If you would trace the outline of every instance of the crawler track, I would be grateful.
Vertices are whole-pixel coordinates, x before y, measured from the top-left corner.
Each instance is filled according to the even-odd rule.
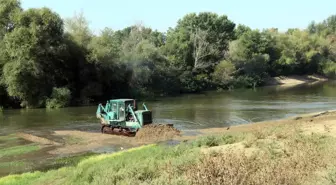
[[[134,132],[132,132],[127,129],[121,128],[114,128],[104,125],[102,125],[101,130],[102,133],[104,134],[119,135],[131,137],[133,137],[137,134]]]

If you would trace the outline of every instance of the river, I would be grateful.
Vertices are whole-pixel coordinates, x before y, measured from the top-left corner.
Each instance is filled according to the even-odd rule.
[[[174,126],[183,130],[214,127],[222,127],[274,119],[280,119],[299,114],[334,109],[336,108],[336,82],[332,81],[311,85],[305,84],[292,87],[273,86],[263,87],[255,89],[246,89],[222,92],[207,92],[200,94],[184,95],[176,97],[171,97],[161,98],[155,101],[145,102],[148,108],[153,111],[153,118],[155,122],[162,123],[174,123]],[[6,110],[0,115],[1,135],[22,131],[37,131],[41,132],[45,131],[73,129],[91,131],[99,131],[100,127],[99,123],[95,116],[97,106],[91,106],[87,107],[77,107],[65,108],[57,110],[37,109],[28,110],[24,109],[20,110]],[[141,107],[142,102],[139,102],[139,107]]]
[[[153,118],[156,123],[172,123],[179,129],[186,131],[203,128],[216,127],[224,127],[260,121],[280,119],[300,114],[336,109],[336,82],[328,82],[311,85],[306,84],[293,87],[273,86],[257,88],[258,89],[246,89],[222,92],[206,92],[201,94],[185,95],[174,97],[170,97],[160,98],[155,101],[145,102],[148,108],[153,111]],[[53,131],[58,130],[76,130],[94,132],[100,132],[100,126],[99,122],[95,116],[97,106],[91,106],[87,107],[72,107],[55,110],[39,109],[4,110],[0,115],[0,177],[12,173],[20,173],[35,170],[49,169],[55,167],[60,167],[54,161],[56,156],[49,153],[54,147],[43,148],[37,151],[29,152],[31,142],[21,139],[14,140],[10,138],[10,134],[20,132],[28,133],[57,141],[57,137],[53,137]],[[100,148],[91,148],[94,153],[119,151],[118,146],[110,145]],[[87,151],[92,151],[89,147]],[[139,102],[139,108],[142,102]]]

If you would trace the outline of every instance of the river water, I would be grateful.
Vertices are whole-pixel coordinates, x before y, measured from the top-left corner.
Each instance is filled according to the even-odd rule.
[[[280,119],[301,114],[336,109],[336,82],[328,82],[311,85],[307,84],[293,87],[286,87],[274,86],[258,88],[254,90],[238,90],[223,92],[208,92],[200,94],[161,98],[155,101],[145,102],[148,108],[153,111],[153,118],[156,123],[173,123],[175,127],[185,131],[202,128],[217,127],[223,127],[260,121],[276,119]],[[0,114],[0,135],[7,135],[18,132],[22,132],[30,133],[47,138],[57,139],[51,135],[53,130],[78,130],[94,132],[100,132],[100,124],[95,116],[96,106],[88,107],[74,107],[55,110],[40,109],[24,110],[6,110]],[[15,155],[4,157],[2,155],[7,152],[8,147],[23,146],[30,143],[22,139],[7,142],[0,139],[0,177],[12,173],[20,173],[34,170],[49,169],[53,164],[54,156],[48,153],[49,147],[34,152],[30,152],[22,155]],[[91,150],[96,153],[113,152],[119,150],[117,146],[105,146],[102,148],[96,148]],[[18,152],[11,147],[10,151]],[[142,102],[139,102],[140,109]],[[25,162],[19,166],[20,162]]]
[[[334,109],[336,109],[336,81],[310,85],[306,84],[293,87],[270,86],[253,89],[236,90],[227,92],[208,92],[200,94],[186,95],[175,97],[171,97],[161,98],[155,101],[145,102],[148,108],[153,111],[153,118],[155,122],[162,123],[174,123],[174,126],[183,130],[214,127],[223,127],[231,125],[246,124],[253,122],[276,119],[280,119],[299,114]],[[20,131],[41,131],[64,130],[69,129],[74,130],[99,131],[100,127],[99,121],[95,118],[96,106],[90,106],[88,107],[74,107],[55,110],[38,109],[28,110],[5,110],[0,116],[0,135],[12,133]],[[139,109],[141,106],[141,102],[139,102]]]

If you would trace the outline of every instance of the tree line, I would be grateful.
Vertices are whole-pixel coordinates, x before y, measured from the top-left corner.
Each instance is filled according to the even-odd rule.
[[[29,108],[41,107],[56,108],[74,105],[80,105],[120,97],[139,98],[198,92],[205,90],[245,88],[249,88],[263,85],[269,77],[284,75],[320,74],[332,78],[336,77],[336,15],[332,15],[321,22],[308,24],[306,29],[289,29],[285,32],[280,32],[275,28],[260,30],[252,29],[245,25],[236,24],[225,15],[220,15],[210,12],[190,13],[179,19],[176,26],[163,33],[141,25],[133,25],[121,30],[103,29],[99,34],[95,34],[90,30],[88,22],[82,13],[63,20],[57,13],[46,7],[23,10],[20,0],[0,0],[0,106],[16,108],[22,107]]]

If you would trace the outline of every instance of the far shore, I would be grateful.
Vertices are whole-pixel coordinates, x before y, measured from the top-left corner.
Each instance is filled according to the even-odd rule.
[[[268,79],[265,85],[268,86],[280,85],[281,86],[287,86],[298,85],[302,84],[319,82],[328,81],[329,79],[323,76],[317,75],[293,75],[289,76],[283,76],[273,77]]]
[[[304,84],[314,84],[316,83],[329,81],[329,79],[323,76],[319,75],[293,75],[289,76],[285,76],[271,77],[265,80],[266,81],[264,85],[258,87],[272,86],[287,87],[291,87]],[[100,103],[105,103],[103,102],[89,102],[91,103],[83,104],[75,104],[68,106],[71,107],[81,107],[92,106],[96,106]],[[163,96],[143,97],[144,98],[148,101],[152,100],[156,100],[156,98],[167,97],[171,96],[169,95],[165,95]],[[18,107],[16,108],[6,108],[0,105],[0,113],[4,111],[4,110],[15,109],[23,109]],[[174,96],[179,96],[185,94],[189,94],[187,93],[182,93]],[[134,98],[140,101],[141,101],[141,98]]]

